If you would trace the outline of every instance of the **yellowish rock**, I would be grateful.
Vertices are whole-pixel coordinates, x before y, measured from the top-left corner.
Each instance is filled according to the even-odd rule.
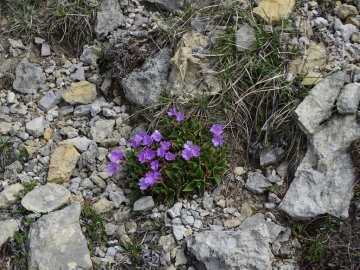
[[[314,85],[318,83],[323,80],[322,74],[317,72],[309,72],[304,78],[301,84],[302,85],[306,86],[310,85]]]
[[[44,134],[44,139],[48,141],[51,137],[53,133],[53,130],[50,128],[46,128]]]
[[[322,43],[317,44],[313,42],[311,42],[309,48],[307,52],[307,55],[301,56],[295,59],[289,63],[289,71],[294,75],[298,74],[301,75],[305,75],[313,71],[315,66],[321,67],[325,64],[326,60],[326,52],[324,44]]]
[[[346,24],[352,24],[357,27],[359,28],[360,26],[360,22],[357,18],[353,16],[350,16],[346,18],[345,23]]]
[[[337,5],[334,9],[334,12],[339,18],[343,20],[350,16],[354,16],[358,14],[357,8],[356,7],[352,5],[343,4],[338,6]]]
[[[36,147],[30,146],[24,145],[26,146],[24,146],[30,156],[32,156],[35,152],[36,154],[37,148]]]
[[[56,148],[51,158],[49,168],[48,175],[47,179],[48,183],[54,183],[61,184],[65,182],[69,182],[70,177],[80,157],[80,155],[77,151],[75,147],[71,145],[63,145]]]
[[[82,209],[84,206],[84,201],[85,201],[83,197],[80,195],[72,194],[71,192],[69,200],[69,204],[72,204],[74,202],[80,202],[81,206]]]
[[[235,218],[228,220],[227,219],[224,223],[224,227],[225,229],[229,229],[234,228],[238,226],[243,222],[243,218],[241,217],[237,217],[239,218]]]
[[[253,13],[258,15],[269,24],[273,25],[277,25],[279,24],[284,20],[288,19],[292,12],[295,6],[295,0],[262,0],[257,7],[253,9]]]
[[[202,59],[193,55],[197,53],[198,48],[207,48],[210,44],[210,38],[195,32],[189,32],[184,34],[178,44],[178,48],[174,56],[171,60],[171,72],[169,78],[168,88],[170,96],[179,96],[179,101],[182,101],[192,99],[202,99],[216,94],[222,89],[218,79],[215,75],[215,72],[211,71],[209,59],[204,58]]]
[[[191,235],[192,235],[193,232],[191,228],[189,228],[184,234],[183,236],[186,238],[187,237]]]
[[[96,93],[96,88],[95,84],[90,83],[86,81],[82,81],[80,82],[71,84],[71,85],[70,89],[62,94],[62,98],[68,103],[72,105],[77,104],[89,104],[93,102],[96,98],[97,94]]]
[[[92,205],[91,209],[95,211],[97,214],[101,214],[107,212],[108,212],[114,209],[114,204],[113,202],[108,200],[104,198],[101,198],[101,199]]]
[[[224,208],[225,208],[226,204],[226,201],[223,199],[221,199],[216,203],[219,207]]]

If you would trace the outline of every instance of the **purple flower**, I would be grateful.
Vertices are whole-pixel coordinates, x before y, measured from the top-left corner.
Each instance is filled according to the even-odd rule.
[[[145,135],[147,134],[143,131],[141,131],[139,132],[138,133],[131,142],[131,146],[132,148],[136,148],[137,146],[141,145]]]
[[[115,162],[108,162],[108,164],[107,171],[111,174],[115,174],[117,172],[119,164]]]
[[[195,145],[190,141],[187,141],[184,145],[184,150],[182,152],[182,156],[185,160],[189,160],[192,157],[198,157],[200,154],[200,147]]]
[[[166,150],[162,147],[161,147],[157,149],[157,156],[160,157],[164,157],[165,153]]]
[[[155,155],[154,151],[149,148],[146,148],[146,149],[142,151],[142,152],[138,154],[138,158],[140,163],[143,163],[148,160],[152,160],[155,156]]]
[[[182,112],[178,112],[176,115],[176,121],[180,122],[184,120],[184,114]]]
[[[150,164],[151,168],[153,171],[157,171],[159,167],[159,161],[157,160],[153,160]]]
[[[183,145],[184,149],[191,149],[193,147],[193,143],[191,141],[187,141],[184,145],[184,147]]]
[[[191,152],[194,157],[198,157],[200,154],[200,147],[198,146],[194,146],[190,149],[191,151]]]
[[[143,140],[142,144],[146,146],[151,146],[151,145],[153,142],[153,140],[151,136],[147,135],[145,135],[143,139]]]
[[[220,124],[213,124],[210,130],[214,135],[221,135],[223,132],[223,126]]]
[[[159,142],[161,141],[162,137],[161,133],[157,130],[156,130],[152,133],[151,137],[154,141]]]
[[[193,155],[192,156],[192,152],[191,149],[184,149],[182,152],[182,157],[186,160],[190,160]]]
[[[166,152],[165,155],[165,159],[168,161],[175,160],[175,155],[174,154],[170,152]]]
[[[213,145],[216,147],[223,144],[224,142],[223,137],[220,135],[214,135],[213,139],[212,140]]]
[[[147,189],[150,186],[154,186],[152,185],[156,184],[157,180],[161,178],[161,174],[158,172],[147,172],[145,176],[139,180],[140,189],[143,190]]]
[[[116,162],[122,159],[123,159],[123,154],[121,150],[119,148],[118,150],[112,151],[110,154],[110,158],[111,162]]]
[[[175,108],[173,108],[169,110],[168,114],[170,117],[178,115],[177,114],[177,112]]]
[[[170,146],[171,146],[171,142],[169,141],[164,141],[160,142],[161,149],[162,148],[165,150],[169,150]]]

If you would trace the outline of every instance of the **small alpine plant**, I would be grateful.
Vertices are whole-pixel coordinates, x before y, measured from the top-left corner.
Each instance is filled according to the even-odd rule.
[[[115,174],[118,170],[126,161],[130,174],[130,186],[134,188],[137,192],[133,193],[133,199],[135,199],[143,193],[149,193],[160,199],[167,201],[169,205],[173,205],[175,199],[186,196],[191,193],[198,192],[203,195],[206,187],[210,186],[214,182],[220,185],[222,174],[229,168],[226,164],[226,158],[229,154],[224,144],[223,131],[223,126],[219,124],[214,124],[210,127],[189,117],[185,119],[185,115],[173,108],[169,110],[167,116],[162,119],[157,130],[149,134],[141,131],[134,137],[130,143],[132,150],[124,153],[119,149],[110,153],[110,161],[107,169],[110,174]]]

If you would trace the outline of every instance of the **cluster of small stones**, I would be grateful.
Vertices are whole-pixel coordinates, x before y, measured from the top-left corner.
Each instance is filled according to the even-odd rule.
[[[113,91],[114,99],[110,102],[103,97],[111,90],[112,77],[100,75],[96,62],[101,46],[105,39],[112,42],[130,37],[144,38],[160,28],[166,28],[158,13],[148,11],[136,1],[102,1],[95,28],[97,38],[93,44],[85,47],[80,59],[69,59],[55,55],[46,41],[37,37],[32,45],[25,45],[19,40],[10,39],[0,45],[0,76],[16,68],[16,78],[11,89],[0,89],[0,134],[13,137],[13,146],[18,153],[24,146],[31,156],[28,162],[23,165],[18,161],[6,167],[4,177],[1,181],[0,206],[0,245],[18,229],[24,218],[12,215],[21,205],[32,213],[28,216],[37,219],[29,236],[30,266],[35,269],[56,269],[67,267],[89,268],[96,262],[104,265],[108,262],[113,266],[135,263],[120,246],[144,236],[141,246],[141,257],[147,264],[143,269],[194,269],[209,266],[200,253],[197,262],[190,252],[190,246],[195,250],[196,244],[190,245],[200,232],[224,232],[249,237],[248,232],[257,232],[265,241],[263,245],[257,242],[246,250],[265,248],[266,256],[252,263],[258,263],[259,269],[294,269],[298,266],[295,259],[296,251],[302,247],[297,239],[292,236],[290,228],[282,226],[273,213],[281,200],[275,193],[268,192],[270,185],[282,186],[286,170],[286,163],[266,174],[238,166],[228,175],[230,184],[237,194],[228,199],[224,195],[225,186],[220,186],[202,198],[196,196],[177,202],[170,210],[164,205],[156,205],[151,197],[143,197],[130,206],[129,197],[130,190],[124,187],[125,171],[111,177],[106,170],[107,156],[112,149],[119,148],[126,150],[137,129],[128,125],[129,109],[121,99],[117,90]],[[351,70],[352,82],[360,82],[360,69],[356,63],[359,59],[359,1],[347,4],[339,4],[333,12],[338,16],[318,16],[317,3],[313,1],[306,2],[294,24],[303,36],[299,38],[283,35],[286,45],[308,50],[309,58],[314,52],[314,63],[308,64],[307,69],[311,83],[304,80],[304,84],[312,84],[316,73],[325,60],[325,55],[330,55],[326,71],[340,69]],[[91,258],[84,235],[86,220],[80,215],[85,200],[91,202],[91,208],[99,215],[110,212],[115,212],[105,221],[105,229],[108,239],[105,245],[95,246]],[[280,148],[262,152],[260,161],[263,166],[271,165],[277,161]],[[37,187],[18,202],[18,196],[24,189],[22,183],[38,180]],[[288,80],[303,71],[295,61],[289,69]],[[248,43],[237,43],[239,48],[248,47],[253,36],[245,29],[236,36],[241,37],[247,34]],[[310,43],[309,37],[315,33],[319,33],[319,37],[328,47]],[[26,57],[35,47],[42,58],[36,63]],[[193,22],[193,30],[204,30],[198,19]],[[66,252],[59,254],[58,250],[46,247],[64,245]],[[146,228],[160,226],[164,226],[164,231],[147,231]],[[176,4],[165,6],[172,11],[180,7]],[[140,212],[148,221],[139,218],[132,212]],[[55,210],[65,204],[70,205],[61,210]],[[148,1],[162,4],[167,1]],[[40,237],[40,233],[47,236],[45,240]],[[95,5],[97,1],[86,1]],[[230,236],[224,233],[224,239]]]

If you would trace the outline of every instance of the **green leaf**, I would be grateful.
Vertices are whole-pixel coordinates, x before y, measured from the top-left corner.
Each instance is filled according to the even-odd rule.
[[[176,180],[177,178],[174,172],[166,170],[165,172],[168,177],[172,180]]]
[[[332,233],[337,233],[338,231],[338,229],[334,226],[330,226],[329,228]]]
[[[214,178],[217,184],[220,185],[221,181],[221,179],[220,175],[216,174],[214,174]]]
[[[190,182],[183,190],[183,191],[188,192],[189,192],[193,191],[198,184],[198,181],[194,180]]]
[[[22,238],[19,232],[15,231],[17,232],[14,232],[14,237],[18,242],[20,244],[24,243],[23,242]]]
[[[209,165],[210,169],[213,169],[215,166],[215,159],[211,158],[209,161]]]
[[[198,179],[203,179],[204,178],[204,174],[203,170],[199,167],[195,173],[195,177]]]
[[[202,197],[203,196],[204,196],[205,189],[205,185],[203,184],[204,182],[202,184],[201,183],[199,187],[199,191]]]
[[[326,222],[329,226],[330,222],[330,217],[329,213],[326,217]]]
[[[171,194],[168,198],[167,203],[168,207],[172,207],[174,204],[175,199],[174,194]]]
[[[258,111],[260,116],[263,118],[264,118],[265,114],[264,109],[261,105],[259,108],[258,106]]]
[[[202,147],[204,149],[206,149],[212,146],[212,143],[211,142],[207,142],[203,144]]]

